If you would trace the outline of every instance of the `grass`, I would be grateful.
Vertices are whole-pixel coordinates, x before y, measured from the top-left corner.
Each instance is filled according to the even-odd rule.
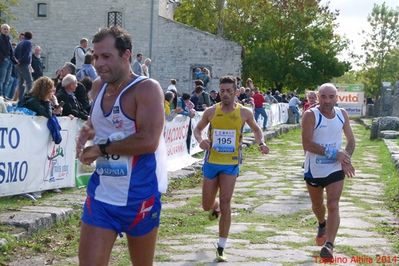
[[[30,239],[18,241],[9,234],[11,228],[0,224],[0,238],[7,238],[8,244],[0,247],[0,265],[6,265],[15,258],[20,257],[24,258],[48,254],[60,260],[77,256],[80,226],[80,219],[81,211],[79,208],[68,221],[58,224],[50,230],[37,232]],[[161,224],[159,232],[159,240],[178,239],[181,245],[188,245],[192,242],[191,238],[182,238],[183,235],[207,235],[209,226],[216,226],[217,222],[208,220],[207,213],[202,211],[200,194],[188,195],[186,199],[178,199],[172,195],[177,191],[182,191],[195,188],[200,191],[202,176],[200,171],[188,178],[170,180],[168,192],[163,195],[163,202],[170,203],[181,201],[185,202],[185,206],[163,210],[161,217]],[[369,131],[360,126],[354,126],[354,132],[359,139],[353,159],[356,168],[361,169],[363,173],[375,174],[379,176],[379,181],[385,185],[384,200],[387,207],[398,215],[399,211],[399,180],[398,175],[391,161],[389,152],[382,141],[369,141]],[[250,240],[250,244],[258,244],[267,243],[267,238],[277,235],[282,231],[291,231],[300,235],[304,232],[314,232],[317,226],[316,221],[310,209],[286,215],[275,216],[256,213],[251,208],[246,210],[242,209],[235,210],[233,218],[234,223],[259,224],[270,230],[262,231],[257,231],[255,225],[249,225],[247,230],[237,233],[231,234],[231,238]],[[302,150],[300,143],[300,129],[295,129],[266,143],[273,152],[277,152],[282,159],[289,159],[292,151]],[[233,203],[248,204],[247,198],[257,198],[256,205],[273,200],[272,196],[258,196],[252,186],[262,184],[262,180],[254,180],[252,185],[245,191],[234,194]],[[126,237],[116,242],[112,255],[112,265],[127,265],[131,263],[127,250]],[[386,223],[378,223],[374,230],[384,235],[392,242],[396,255],[399,251],[399,237],[398,228],[393,227]],[[5,197],[0,199],[0,211],[14,210],[27,205],[34,205],[35,203],[20,197]],[[266,154],[264,166],[260,163],[254,166],[244,165],[242,171],[254,171],[268,178],[271,169],[277,169],[280,162],[276,161],[268,161]],[[177,254],[181,251],[172,250],[169,244],[164,242],[157,245],[157,252],[156,261],[172,261],[172,257],[167,254]],[[244,149],[244,157],[248,162],[259,161],[260,156],[257,145],[255,145],[249,148]],[[370,147],[373,147],[372,154],[377,158],[377,162],[382,167],[374,168],[364,164],[364,157],[370,153]],[[348,256],[361,256],[361,254],[351,247],[338,245],[337,251]],[[365,210],[371,209],[369,205],[360,198],[346,194],[344,189],[344,195],[348,196],[355,205]],[[288,195],[293,184],[291,180],[284,178],[280,181],[286,185],[282,192]],[[291,242],[283,243],[295,249],[312,244],[313,239],[309,239],[309,243],[295,243]],[[347,179],[346,185],[356,184],[356,179]],[[44,193],[44,198],[52,196],[52,193]],[[260,259],[250,258],[254,262]],[[289,263],[285,263],[282,265],[296,265]]]

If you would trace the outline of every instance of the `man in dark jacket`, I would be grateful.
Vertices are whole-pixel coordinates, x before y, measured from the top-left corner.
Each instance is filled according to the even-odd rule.
[[[77,80],[75,76],[71,74],[67,74],[62,81],[62,88],[58,91],[56,95],[59,102],[64,102],[63,110],[62,115],[63,116],[74,115],[72,116],[80,118],[87,121],[88,118],[88,112],[86,112],[79,101],[75,95],[75,93],[77,86]]]
[[[16,62],[14,56],[13,50],[11,44],[9,35],[10,27],[8,24],[3,24],[2,26],[1,24],[0,45],[0,96],[6,96],[5,91],[9,82],[12,69],[12,64]]]
[[[18,70],[19,78],[18,90],[19,92],[19,99],[22,100],[25,93],[31,90],[33,81],[30,69],[31,65],[32,57],[32,44],[31,40],[33,36],[31,32],[25,32],[24,35],[25,36],[23,41],[19,42],[15,50],[15,56],[18,61],[17,70]],[[24,83],[26,83],[26,87],[25,89]]]
[[[32,75],[33,79],[33,80],[37,80],[39,77],[43,76],[43,63],[41,57],[41,48],[40,46],[36,46],[34,49],[34,53],[32,56],[32,62],[31,64],[33,71]]]

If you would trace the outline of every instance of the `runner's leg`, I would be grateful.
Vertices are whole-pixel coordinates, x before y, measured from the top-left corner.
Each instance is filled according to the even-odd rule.
[[[312,205],[312,209],[319,223],[323,223],[325,221],[325,217],[326,209],[324,204],[323,203],[324,197],[323,199],[324,190],[321,186],[317,187],[312,186],[308,184],[307,183],[307,188],[309,193]]]
[[[218,189],[218,181],[219,177],[217,177],[213,179],[210,179],[205,177],[203,178],[202,197],[202,206],[204,211],[208,211],[212,209],[216,209],[218,204],[215,200]]]
[[[149,266],[153,265],[155,249],[158,229],[156,226],[152,231],[145,235],[139,237],[135,237],[127,235],[129,250],[130,255],[133,265],[138,265]]]
[[[108,265],[110,256],[112,249],[114,243],[117,235],[115,231],[89,225],[82,222],[81,229],[79,248],[79,266],[88,266],[95,265],[99,266],[104,265],[104,266]]]
[[[236,179],[238,177],[232,175],[220,174],[218,178],[220,187],[219,200],[220,207],[221,211],[221,215],[219,223],[219,236],[227,239],[231,223],[231,200],[234,190]]]
[[[335,239],[339,226],[340,222],[339,207],[339,203],[340,197],[342,193],[344,182],[344,180],[341,180],[330,184],[326,186],[327,198],[327,208],[328,212],[327,225],[326,234],[327,232],[327,242],[334,243]]]

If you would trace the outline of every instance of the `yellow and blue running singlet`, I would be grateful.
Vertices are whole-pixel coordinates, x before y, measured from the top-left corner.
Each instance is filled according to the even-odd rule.
[[[221,105],[220,103],[215,105],[215,113],[210,122],[210,126],[208,132],[208,138],[211,142],[211,149],[206,154],[205,160],[209,163],[227,165],[237,165],[241,163],[242,152],[241,151],[242,134],[243,124],[240,111],[243,105],[236,103],[232,112],[226,113],[222,112]]]

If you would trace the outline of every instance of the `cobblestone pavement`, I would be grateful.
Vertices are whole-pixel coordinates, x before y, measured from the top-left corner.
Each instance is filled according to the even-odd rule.
[[[225,265],[317,265],[321,263],[318,257],[320,247],[315,246],[314,241],[317,226],[315,218],[311,210],[310,203],[302,176],[302,165],[304,156],[300,139],[300,130],[269,141],[272,148],[270,154],[265,156],[250,152],[246,158],[237,182],[232,204],[232,222],[230,234],[225,252],[229,260]],[[341,223],[335,245],[335,265],[382,265],[384,261],[389,266],[399,262],[399,254],[395,254],[392,244],[381,231],[382,225],[389,225],[397,228],[399,224],[397,218],[383,206],[383,188],[379,179],[381,168],[375,147],[369,145],[366,149],[360,149],[355,159],[356,177],[346,180],[346,186],[340,202]],[[200,204],[202,189],[198,186],[190,189],[175,190],[164,198],[162,217],[155,262],[156,266],[183,265],[214,265],[218,226],[217,221],[207,221],[207,213],[202,212]],[[36,213],[40,211],[59,220],[67,219],[64,214],[71,212],[70,205],[82,205],[85,195],[84,189],[55,196],[35,209]],[[15,259],[10,265],[78,265],[77,256],[49,261],[49,253],[32,257]],[[117,241],[114,251],[126,254],[125,238]],[[174,233],[166,233],[162,223],[171,221],[177,225],[171,229]],[[44,215],[25,223],[44,225]],[[119,261],[114,255],[110,265],[128,265]],[[0,221],[9,219],[10,214],[0,213]],[[360,125],[354,124],[356,139],[360,138],[358,131]],[[198,227],[193,229],[189,224],[194,219]],[[179,172],[183,178],[190,170],[184,170]],[[29,209],[19,211],[32,217]],[[180,213],[178,220],[172,219]],[[48,210],[52,205],[56,210]]]
[[[232,205],[232,222],[229,239],[225,252],[229,260],[225,265],[312,265],[321,263],[318,257],[320,247],[315,246],[316,221],[311,211],[310,203],[302,176],[302,164],[304,156],[298,132],[297,133],[298,141],[279,139],[271,140],[274,148],[268,156],[251,155],[245,159],[243,170],[237,182]],[[355,178],[346,181],[346,187],[340,202],[341,222],[336,241],[335,256],[336,265],[380,265],[385,255],[385,262],[399,263],[399,254],[395,254],[392,245],[384,235],[378,232],[378,227],[383,223],[398,227],[398,222],[392,213],[385,209],[382,199],[383,188],[378,180],[378,174],[372,169],[381,169],[377,156],[372,151],[374,147],[369,147],[369,152],[359,155],[360,161],[356,162],[357,174]],[[167,239],[159,239],[156,266],[180,265],[214,265],[215,251],[214,244],[216,243],[218,227],[215,220],[203,233],[177,235]],[[184,208],[188,201],[196,197],[200,198],[200,188],[174,192],[172,201],[164,205],[165,215],[169,215],[167,209]],[[354,124],[355,131],[359,125]]]

